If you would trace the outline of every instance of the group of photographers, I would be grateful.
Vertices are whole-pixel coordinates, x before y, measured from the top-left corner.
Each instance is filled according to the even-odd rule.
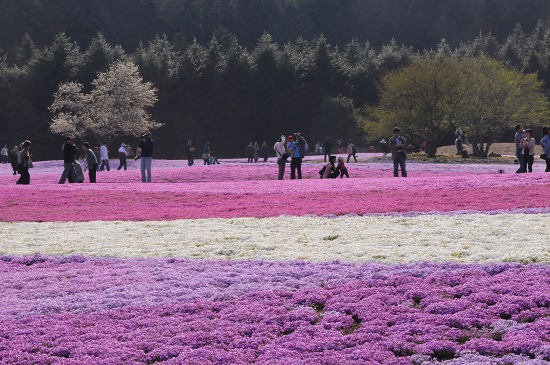
[[[277,155],[278,175],[278,180],[283,180],[287,161],[290,157],[290,170],[291,168],[290,177],[292,179],[302,179],[302,172],[301,168],[302,164],[302,160],[306,153],[307,149],[307,142],[300,132],[287,136],[281,135],[280,140],[274,144],[274,149]]]

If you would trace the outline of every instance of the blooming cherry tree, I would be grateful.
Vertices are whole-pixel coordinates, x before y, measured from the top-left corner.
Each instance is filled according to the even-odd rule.
[[[55,115],[49,127],[53,133],[83,137],[95,137],[98,141],[124,135],[138,136],[146,131],[160,127],[162,124],[153,121],[148,111],[157,101],[156,90],[150,82],[144,82],[139,73],[137,66],[130,62],[120,61],[111,65],[108,71],[99,73],[97,78],[92,83],[92,89],[90,93],[83,93],[83,85],[73,82],[61,84],[54,96],[54,102],[48,109]]]

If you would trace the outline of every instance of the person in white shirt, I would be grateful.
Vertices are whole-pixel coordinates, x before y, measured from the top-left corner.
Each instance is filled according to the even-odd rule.
[[[110,170],[107,142],[103,142],[102,146],[100,148],[100,154],[101,162],[100,171],[104,171],[105,167],[109,172]]]
[[[9,145],[5,144],[1,151],[1,155],[2,163],[8,163],[8,146]]]
[[[279,141],[275,143],[274,148],[276,152],[277,157],[278,173],[278,180],[283,180],[286,166],[286,162],[289,156],[288,152],[286,150],[286,139],[284,135],[282,135]]]
[[[116,169],[119,170],[122,168],[124,168],[124,170],[127,170],[127,147],[125,143],[122,143],[119,149],[118,148],[119,159],[120,163],[118,168]]]

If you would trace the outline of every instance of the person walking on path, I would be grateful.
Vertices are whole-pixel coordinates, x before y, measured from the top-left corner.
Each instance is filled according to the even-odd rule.
[[[0,152],[2,161],[3,164],[8,163],[8,146],[6,143]]]
[[[68,177],[70,183],[78,182],[78,178],[74,166],[75,157],[78,149],[74,144],[72,137],[69,136],[65,138],[65,143],[63,147],[64,165],[64,169],[61,177],[58,184],[64,184]]]
[[[525,171],[525,163],[523,154],[523,150],[521,146],[521,143],[524,137],[524,134],[523,127],[519,124],[516,125],[515,142],[516,152],[516,156],[520,165],[516,173],[524,173]]]
[[[541,154],[546,155],[545,163],[546,161],[546,167],[545,172],[550,172],[550,127],[544,127],[543,129],[543,133],[544,137],[541,140],[542,152],[543,153]]]
[[[117,169],[117,170],[121,170],[123,167],[125,171],[126,169],[127,171],[127,151],[126,146],[123,142],[118,150],[119,158],[119,166]]]
[[[86,162],[88,167],[89,177],[89,182],[92,183],[96,183],[96,174],[98,166],[98,163],[95,155],[91,149],[90,150],[90,145],[87,141],[83,143],[83,148],[85,155]]]
[[[145,182],[150,183],[152,182],[151,171],[152,160],[154,147],[155,143],[152,139],[152,134],[148,131],[145,136],[145,140],[141,139],[139,146],[141,153],[141,172],[142,182],[145,183]]]
[[[274,148],[275,151],[277,156],[278,174],[278,180],[283,180],[286,166],[286,161],[289,156],[286,150],[286,139],[284,135],[282,135],[279,141],[275,143]]]
[[[188,162],[188,166],[193,166],[194,162],[193,152],[195,151],[195,148],[192,143],[192,140],[189,139],[187,144],[186,151],[186,155]]]
[[[394,177],[399,177],[398,172],[400,166],[401,169],[401,177],[407,177],[406,166],[406,140],[400,136],[400,129],[396,127],[393,130],[393,136],[389,140],[389,147],[392,154],[392,158],[394,167]]]
[[[10,161],[13,171],[13,175],[17,175],[18,169],[18,161],[19,151],[19,147],[18,145],[14,145],[14,147],[10,152],[10,157],[11,161]]]
[[[351,140],[349,140],[347,148],[347,155],[348,153],[347,161],[345,162],[349,163],[351,155],[352,156],[353,156],[355,163],[357,163],[356,154],[357,154],[357,150]]]
[[[19,155],[19,169],[20,177],[16,183],[17,184],[21,184],[26,185],[30,184],[30,177],[29,170],[31,158],[32,156],[29,151],[31,146],[31,141],[27,140],[22,143],[22,149]]]
[[[330,157],[332,149],[332,143],[330,140],[330,138],[327,138],[323,145],[324,161],[326,164],[327,160],[327,156]]]
[[[107,142],[105,140],[100,148],[100,154],[101,162],[100,171],[104,171],[105,167],[108,171],[110,171],[110,167],[109,162]]]
[[[534,160],[535,139],[532,137],[532,133],[531,129],[526,129],[525,132],[524,137],[522,140],[521,145],[523,150],[524,172],[532,173],[532,171]]]

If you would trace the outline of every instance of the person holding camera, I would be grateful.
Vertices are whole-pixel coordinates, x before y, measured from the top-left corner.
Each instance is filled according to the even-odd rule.
[[[294,136],[289,136],[289,141],[287,145],[291,159],[291,163],[290,165],[291,169],[290,178],[292,179],[296,179],[296,172],[298,179],[302,179],[302,172],[301,170],[302,160],[305,155],[305,146],[307,142],[303,137],[301,133],[295,133]]]
[[[277,156],[278,174],[278,180],[283,180],[286,166],[286,161],[289,156],[289,155],[286,150],[286,139],[284,135],[281,135],[280,139],[279,141],[275,143],[274,148],[275,151]]]

